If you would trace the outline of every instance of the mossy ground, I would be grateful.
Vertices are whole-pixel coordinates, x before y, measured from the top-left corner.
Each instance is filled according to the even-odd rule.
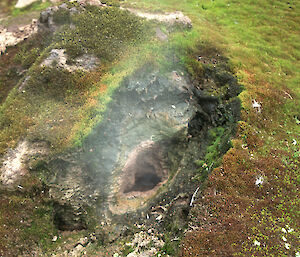
[[[15,63],[27,70],[25,77],[10,93],[0,108],[1,117],[0,121],[1,133],[0,153],[4,153],[8,147],[14,147],[18,139],[27,135],[33,139],[39,138],[50,142],[53,149],[60,151],[75,144],[79,144],[92,128],[96,124],[101,121],[101,115],[104,111],[112,93],[117,86],[120,79],[130,72],[134,65],[127,65],[125,69],[117,73],[120,66],[124,67],[125,57],[128,57],[129,49],[145,41],[147,28],[145,22],[127,12],[114,8],[100,9],[92,6],[87,8],[79,17],[58,20],[63,24],[60,30],[51,37],[37,42],[33,39],[21,46],[17,54],[14,58]],[[52,48],[65,48],[70,60],[84,53],[93,54],[100,58],[101,64],[99,68],[90,72],[77,71],[72,73],[57,67],[40,67],[41,59],[46,58]],[[7,80],[10,70],[3,70],[3,77]],[[23,90],[18,89],[26,77],[26,85]],[[76,24],[76,31],[68,27],[70,22]],[[60,13],[55,19],[65,18],[65,13]],[[5,86],[6,92],[12,87],[3,82],[3,87]],[[8,63],[13,63],[11,57]],[[3,97],[7,96],[3,92]],[[95,22],[99,24],[94,26]]]
[[[123,78],[146,61],[139,58],[138,50],[148,37],[147,23],[127,12],[114,8],[100,10],[94,7],[87,7],[86,11],[79,16],[83,20],[64,19],[63,13],[58,16],[61,29],[55,34],[40,35],[28,40],[15,48],[8,49],[7,55],[1,56],[0,84],[1,88],[0,125],[0,153],[1,157],[10,148],[15,147],[20,139],[25,137],[34,140],[44,140],[50,142],[52,154],[81,144],[83,139],[97,123],[101,122],[102,114],[105,110],[115,89],[119,86]],[[1,192],[0,234],[3,239],[0,246],[0,254],[26,254],[35,248],[45,252],[57,244],[51,242],[53,236],[57,231],[53,224],[53,214],[51,204],[44,195],[34,198],[33,196],[21,193],[17,191],[7,192]],[[72,73],[58,67],[40,67],[41,61],[47,57],[51,49],[65,47],[69,56],[74,57],[79,55],[78,51],[84,48],[85,53],[93,54],[100,58],[101,66],[89,72],[79,70]],[[73,34],[69,26],[70,20],[77,25],[76,33]],[[35,210],[46,210],[43,214],[37,215]],[[99,21],[99,26],[93,26],[95,20]],[[25,187],[26,178],[21,183],[21,187]],[[22,87],[22,83],[27,77],[26,86]],[[33,187],[35,183],[31,183],[28,188]],[[21,212],[22,204],[26,205]],[[131,51],[134,46],[137,50]],[[23,224],[23,219],[28,221]],[[18,191],[24,192],[24,188]],[[83,40],[82,45],[79,39]]]
[[[53,226],[52,215],[52,209],[51,204],[45,202],[50,200],[47,196],[47,191],[44,184],[37,177],[26,177],[18,191],[12,192],[7,192],[1,191],[0,206],[1,206],[0,213],[0,235],[2,239],[0,243],[0,254],[4,256],[16,256],[31,252],[32,248],[49,249],[52,237],[57,233],[57,229]]]
[[[176,0],[128,1],[124,4],[154,11],[168,11],[181,10],[192,19],[193,29],[188,32],[179,32],[170,37],[168,47],[176,50],[184,65],[190,64],[185,58],[192,53],[197,53],[201,44],[213,45],[231,60],[231,64],[245,90],[240,96],[243,106],[242,117],[236,139],[232,141],[233,147],[225,155],[219,167],[213,170],[202,193],[203,198],[197,202],[192,210],[192,219],[197,226],[197,230],[187,234],[182,243],[182,256],[294,256],[299,246],[299,200],[297,196],[297,187],[299,183],[299,133],[300,94],[299,87],[300,78],[299,71],[300,46],[298,41],[300,19],[298,2],[268,1],[232,1],[228,0],[212,1],[184,1]],[[79,144],[97,122],[101,121],[101,115],[110,99],[111,94],[121,80],[143,62],[138,58],[142,48],[145,59],[152,60],[156,57],[161,57],[161,64],[168,64],[168,55],[162,55],[161,48],[162,42],[156,42],[139,49],[131,55],[125,50],[115,56],[121,59],[118,63],[108,56],[108,63],[100,69],[87,74],[77,73],[72,79],[66,71],[45,69],[34,66],[30,69],[31,75],[39,72],[40,76],[33,76],[31,89],[20,94],[14,89],[1,107],[1,153],[15,145],[19,138],[25,135],[38,136],[51,142],[54,147],[62,149],[73,144]],[[60,83],[66,90],[56,96],[53,91],[56,85],[46,73],[56,72],[60,77]],[[44,95],[36,92],[34,78],[41,82]],[[7,201],[6,205],[11,217],[18,208],[11,208],[12,204]],[[261,186],[254,185],[259,175],[265,180]],[[261,111],[252,107],[254,99],[261,104]],[[65,34],[66,42],[79,39],[69,34]],[[5,221],[1,218],[1,232],[6,234]],[[214,143],[211,150],[215,152],[218,146]],[[216,138],[222,132],[220,128],[215,134]],[[215,155],[209,155],[206,159],[213,160]],[[54,88],[48,91],[51,82]],[[41,215],[42,219],[48,219],[46,215]],[[43,104],[39,110],[37,103]],[[83,82],[89,88],[83,88]],[[96,49],[91,52],[97,54]]]
[[[192,217],[199,229],[188,234],[182,244],[182,256],[293,256],[299,249],[299,201],[297,194],[300,167],[299,158],[299,115],[300,111],[299,100],[300,96],[299,85],[300,80],[299,65],[299,25],[300,19],[298,2],[268,1],[183,1],[165,0],[163,1],[145,1],[133,2],[132,6],[153,11],[170,11],[181,10],[191,18],[193,23],[193,30],[183,36],[176,35],[173,42],[183,56],[192,51],[197,52],[196,47],[200,40],[221,50],[225,56],[229,57],[240,82],[246,88],[240,96],[243,105],[242,118],[236,140],[232,141],[233,147],[224,157],[220,167],[215,169],[209,177],[206,188],[202,193],[203,198],[192,210]],[[256,177],[263,176],[265,182],[260,186],[255,185]],[[261,112],[251,106],[255,100],[261,104]],[[290,233],[285,233],[287,227],[292,228]],[[131,1],[125,3],[130,5]]]

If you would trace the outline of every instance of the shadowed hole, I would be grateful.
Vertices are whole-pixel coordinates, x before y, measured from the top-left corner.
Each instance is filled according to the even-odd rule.
[[[146,192],[151,190],[155,188],[158,184],[162,182],[165,178],[164,170],[161,163],[161,159],[158,148],[153,146],[151,147],[147,146],[145,147],[133,152],[133,154],[129,156],[129,159],[127,164],[123,171],[125,176],[123,181],[124,185],[123,189],[123,193],[138,192]]]
[[[138,172],[135,175],[135,182],[131,189],[130,187],[123,192],[126,193],[133,191],[139,191],[144,192],[153,189],[160,181],[161,183],[161,178],[156,174],[155,169],[152,165],[147,164],[143,167],[140,168],[145,168],[145,170],[136,171]]]

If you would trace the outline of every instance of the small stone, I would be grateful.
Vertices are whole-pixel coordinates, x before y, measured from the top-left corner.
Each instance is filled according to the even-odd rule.
[[[155,219],[158,221],[162,220],[163,216],[161,215],[160,215]]]
[[[15,6],[15,8],[23,8],[37,1],[38,0],[18,0],[18,1]]]
[[[256,240],[255,239],[253,243],[255,247],[256,246],[260,246],[262,244],[258,241]]]
[[[66,3],[64,3],[60,5],[59,8],[63,9],[67,9],[68,7]]]
[[[97,237],[93,234],[90,234],[90,238],[92,242],[96,242],[97,241]]]
[[[52,238],[52,242],[56,242],[58,238],[59,237],[55,236]]]
[[[261,104],[260,104],[254,99],[252,103],[252,107],[258,110],[256,111],[260,113],[261,111]]]
[[[77,7],[72,7],[70,10],[71,15],[72,14],[75,14],[79,12],[76,8]]]
[[[261,176],[260,176],[256,178],[255,185],[258,186],[262,185],[264,181],[264,178]]]
[[[83,250],[84,246],[80,244],[78,244],[75,248],[75,250],[79,252]]]

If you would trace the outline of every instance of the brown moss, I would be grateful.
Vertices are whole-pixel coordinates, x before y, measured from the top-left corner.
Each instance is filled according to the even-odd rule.
[[[15,48],[10,48],[6,50],[6,54],[0,56],[0,104],[5,101],[6,98],[10,91],[18,82],[21,76],[20,76],[18,72],[22,70],[21,65],[19,65],[14,63],[14,58],[17,54],[19,49]]]

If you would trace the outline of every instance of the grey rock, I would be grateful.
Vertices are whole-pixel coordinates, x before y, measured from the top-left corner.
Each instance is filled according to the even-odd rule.
[[[66,9],[64,10],[68,9],[68,7],[66,3],[64,3],[60,5],[59,6],[60,9]]]
[[[168,36],[159,29],[161,28],[156,28],[156,37],[161,41],[167,41],[168,40]]]

